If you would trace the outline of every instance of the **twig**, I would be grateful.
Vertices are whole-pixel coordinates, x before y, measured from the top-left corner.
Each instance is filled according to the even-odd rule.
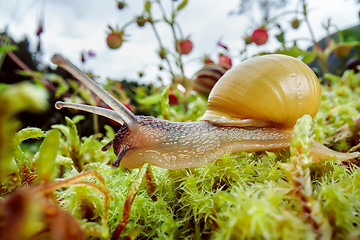
[[[21,69],[28,73],[35,79],[39,81],[48,89],[54,91],[56,91],[56,89],[54,85],[50,82],[43,78],[36,75],[34,71],[32,70],[11,51],[7,50],[6,53]]]

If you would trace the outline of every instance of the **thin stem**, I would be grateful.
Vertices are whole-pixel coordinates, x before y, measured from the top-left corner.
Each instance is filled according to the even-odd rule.
[[[293,14],[298,14],[300,13],[296,10],[293,10],[289,11],[283,12],[271,18],[266,21],[266,24],[269,24],[275,22],[275,20],[286,15]]]
[[[92,91],[107,104],[118,113],[119,116],[130,126],[137,122],[135,115],[129,110],[121,103],[111,95],[104,90],[101,86],[87,76],[82,72],[75,66],[64,58],[63,56],[59,55],[54,55],[52,59],[53,63],[58,65],[66,70],[86,86]]]
[[[11,51],[7,50],[6,53],[21,69],[30,74],[31,77],[39,81],[48,89],[55,92],[56,90],[56,89],[52,83],[41,77],[37,76],[35,72],[32,70]]]
[[[155,194],[154,196],[155,189],[156,191],[157,184],[155,182],[155,178],[152,172],[151,167],[150,165],[147,169],[146,173],[144,179],[145,177],[145,186],[147,193],[149,196],[153,201],[157,201],[157,198]]]
[[[177,43],[178,45],[178,39],[175,27],[176,21],[175,23],[176,12],[175,8],[174,1],[171,1],[171,21],[167,20],[166,15],[166,13],[162,4],[161,1],[157,1],[157,2],[162,13],[164,18],[166,21],[170,26],[173,36],[174,39],[177,56],[176,58],[182,75],[184,78],[184,66],[182,60],[182,55],[179,51],[178,53],[178,48]],[[179,25],[178,26],[181,37],[182,35],[182,32]],[[174,77],[173,80],[175,79]]]
[[[107,186],[104,179],[100,174],[93,170],[89,170],[91,171],[84,172],[73,177],[68,178],[63,180],[61,180],[48,184],[37,187],[37,191],[45,195],[50,193],[55,190],[60,188],[73,186],[76,185],[88,186],[92,187],[96,189],[101,193],[103,194],[104,198],[105,209],[104,214],[104,223],[106,223],[108,219],[108,210],[109,200],[113,198],[110,191]],[[97,178],[103,186],[101,187],[94,183],[86,181],[80,181],[79,179],[83,178],[89,176],[93,176]]]
[[[180,24],[179,24],[176,22],[174,22],[174,28],[176,25],[178,32],[179,30],[180,38],[184,38],[184,35],[182,30]]]
[[[84,111],[99,115],[113,120],[121,124],[122,126],[124,123],[124,121],[119,114],[114,111],[103,108],[88,105],[72,103],[58,101],[58,102],[55,103],[55,107],[58,109],[65,108],[70,108]]]
[[[8,45],[9,39],[10,41],[9,37],[3,36],[0,35],[0,46],[7,45]],[[2,52],[0,55],[0,72],[6,55],[6,52]],[[6,30],[5,31],[6,33]]]
[[[310,38],[303,37],[300,37],[295,39],[290,39],[286,42],[294,43],[294,42],[296,43],[300,41],[305,41],[310,43],[313,44],[313,40]]]
[[[305,1],[306,0],[302,0],[303,6],[303,13],[305,21],[308,27],[308,29],[310,33],[311,37],[313,41],[313,43],[316,43],[315,36],[311,26],[310,22],[308,18],[307,9],[307,5]]]
[[[155,1],[157,2],[162,13],[163,17],[164,18],[166,22],[170,22],[169,21],[166,15],[166,12],[160,0]],[[173,6],[173,1],[171,1],[172,3],[172,8]],[[173,22],[173,19],[172,20]]]
[[[160,49],[165,49],[165,48],[162,42],[159,34],[156,28],[154,23],[151,21],[150,23],[152,27],[153,31],[158,42],[160,47]],[[164,60],[166,61],[169,68],[169,71],[172,76],[175,76],[174,71],[173,73],[172,67],[167,57],[165,56]]]
[[[118,240],[122,232],[126,226],[129,220],[132,205],[136,195],[138,192],[148,169],[150,165],[149,163],[144,163],[139,170],[139,171],[136,177],[132,183],[129,190],[125,200],[123,212],[121,221],[120,221],[112,235],[111,240]]]
[[[99,123],[98,116],[97,114],[93,114],[93,122],[94,132],[96,136],[99,132]]]
[[[127,27],[133,23],[137,21],[134,19],[133,19],[129,21],[122,26],[122,31],[124,31],[126,27]]]
[[[177,52],[178,44],[178,40],[174,25],[175,24],[170,24],[174,39],[174,40],[176,44],[176,50],[178,57],[178,62],[182,75],[183,77],[184,75],[184,69],[182,59],[182,55],[178,50]]]

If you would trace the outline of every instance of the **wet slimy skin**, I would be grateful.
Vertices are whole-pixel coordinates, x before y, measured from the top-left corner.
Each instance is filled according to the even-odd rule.
[[[275,151],[290,147],[292,131],[283,129],[267,127],[260,128],[228,127],[220,127],[207,121],[189,122],[173,122],[146,116],[137,116],[138,124],[120,131],[112,142],[115,152],[119,157],[115,160],[114,165],[118,166],[120,162],[126,168],[139,168],[143,163],[148,162],[154,165],[169,169],[175,169],[197,167],[203,166],[217,159],[227,152],[238,152]],[[340,160],[350,159],[356,157],[354,154],[347,154],[335,152],[320,144],[314,143],[312,150],[312,155],[319,159],[335,156]]]

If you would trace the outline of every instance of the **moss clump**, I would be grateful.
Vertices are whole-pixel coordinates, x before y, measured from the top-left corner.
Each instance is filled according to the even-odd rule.
[[[360,91],[357,84],[360,80],[360,75],[348,72],[341,77],[327,75],[329,86],[323,86],[323,99],[319,113],[313,121],[306,116],[299,121],[295,128],[291,148],[278,153],[266,152],[225,155],[220,159],[203,167],[194,169],[168,170],[151,166],[156,185],[154,192],[149,196],[145,183],[141,185],[132,205],[129,221],[121,236],[142,239],[266,239],[343,239],[351,237],[358,237],[360,230],[360,219],[358,213],[360,206],[360,169],[355,164],[349,163],[344,164],[333,160],[320,164],[313,164],[308,151],[313,140],[325,142],[343,126],[347,123],[352,134],[342,138],[332,137],[328,144],[338,150],[348,150],[357,145],[359,136],[354,119],[360,112]],[[6,200],[13,190],[28,185],[35,186],[36,168],[41,169],[40,178],[45,179],[57,191],[45,197],[57,203],[77,220],[87,239],[108,239],[121,219],[127,193],[139,170],[116,169],[110,166],[115,157],[112,151],[102,152],[100,148],[114,136],[114,131],[106,126],[107,134],[79,138],[76,125],[81,123],[81,117],[66,120],[66,125],[54,125],[53,128],[61,132],[57,154],[54,160],[53,170],[42,166],[43,160],[37,161],[40,151],[46,154],[46,149],[41,148],[28,152],[25,143],[21,144],[24,139],[53,135],[56,143],[56,134],[34,129],[22,130],[18,134],[8,158],[15,158],[15,162],[1,160],[3,164],[9,164],[7,175],[18,177],[18,182],[13,184],[2,177],[2,191]],[[183,111],[181,118],[193,120],[199,116],[200,109],[204,110],[205,103],[203,99],[193,96],[189,108],[185,111],[177,106],[172,107],[165,102],[159,103],[163,109],[169,108],[166,115],[171,119],[178,111]],[[53,186],[62,182],[90,171],[95,171],[98,175],[89,174],[85,177],[57,188]],[[57,179],[52,183],[53,175]],[[45,183],[37,181],[40,186]]]

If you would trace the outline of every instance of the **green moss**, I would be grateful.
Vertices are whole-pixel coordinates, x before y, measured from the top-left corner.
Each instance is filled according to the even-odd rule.
[[[285,150],[278,153],[267,152],[228,154],[220,159],[201,168],[174,170],[169,170],[151,166],[157,187],[153,193],[157,201],[148,195],[146,187],[142,183],[132,206],[129,221],[122,235],[140,239],[316,239],[325,238],[340,239],[357,236],[360,231],[360,221],[358,213],[360,209],[360,169],[351,163],[343,164],[333,159],[321,164],[313,164],[309,155],[309,148],[313,140],[322,142],[346,123],[353,130],[355,126],[353,120],[360,112],[359,88],[355,85],[359,82],[360,75],[346,72],[343,77],[329,76],[330,86],[323,86],[322,96],[323,100],[318,114],[313,121],[306,116],[300,120],[295,128],[290,150]],[[59,180],[78,175],[92,169],[101,175],[110,191],[108,195],[112,198],[107,206],[101,181],[97,178],[91,175],[81,180],[95,185],[76,185],[59,189],[54,194],[60,205],[79,221],[88,239],[108,239],[121,219],[126,195],[139,170],[126,170],[121,167],[116,169],[109,165],[116,158],[112,150],[103,153],[100,148],[113,138],[115,131],[107,126],[105,135],[79,137],[75,126],[81,123],[81,116],[73,119],[67,119],[67,125],[54,125],[61,133],[58,153],[55,162],[55,174]],[[205,109],[205,100],[194,95],[190,97],[190,107],[178,106],[170,106],[164,99],[161,107],[170,119],[196,120]],[[353,131],[355,135],[332,144],[334,148],[346,151],[358,143],[358,131]],[[34,156],[20,149],[15,155],[18,163],[26,163],[30,172],[36,167]],[[17,146],[26,132],[34,137],[44,135],[41,131],[28,129],[17,134]],[[106,216],[106,208],[110,211]]]
[[[45,90],[28,83],[22,83],[2,87],[0,90],[0,164],[0,186],[1,190],[0,192],[6,194],[10,189],[14,189],[19,183],[19,170],[23,165],[26,170],[32,165],[25,159],[25,154],[18,147],[21,142],[27,138],[32,138],[43,137],[38,134],[29,133],[28,136],[21,136],[21,132],[15,138],[15,134],[22,124],[17,120],[16,115],[20,112],[28,110],[35,111],[44,110],[47,106],[47,96]]]

